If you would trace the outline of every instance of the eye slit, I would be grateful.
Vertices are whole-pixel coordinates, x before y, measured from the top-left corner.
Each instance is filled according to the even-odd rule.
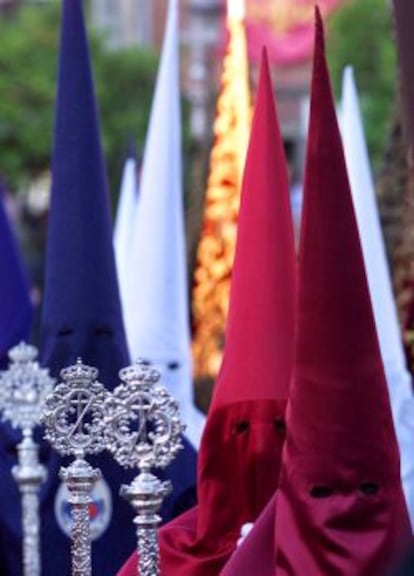
[[[101,335],[105,335],[112,336],[113,332],[111,328],[111,327],[103,325],[99,326],[98,325],[95,329],[95,335],[99,336]]]
[[[248,421],[241,421],[236,424],[235,429],[236,434],[240,435],[245,433],[248,431],[249,427],[250,426]]]
[[[313,487],[312,487],[310,491],[310,496],[313,498],[320,499],[327,498],[333,495],[333,489],[330,487],[326,485],[318,485]]]
[[[377,483],[373,482],[365,482],[360,485],[359,489],[361,493],[367,496],[372,496],[378,493],[379,489],[379,485]]]
[[[62,327],[58,332],[58,336],[67,336],[73,334],[74,330],[72,328],[68,327]]]
[[[274,421],[274,425],[277,432],[281,435],[285,435],[286,433],[286,424],[283,418],[276,418]]]
[[[173,371],[179,369],[180,363],[175,361],[176,362],[171,362],[167,364],[167,369]]]

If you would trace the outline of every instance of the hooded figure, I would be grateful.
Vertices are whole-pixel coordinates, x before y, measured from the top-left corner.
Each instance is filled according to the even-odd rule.
[[[160,530],[161,573],[170,576],[216,576],[235,548],[243,524],[255,520],[278,485],[280,457],[285,434],[284,416],[292,367],[295,287],[295,267],[294,240],[284,151],[276,116],[267,58],[264,52],[254,116],[244,175],[237,242],[231,292],[225,351],[200,447],[198,466],[198,506],[167,525]],[[137,574],[137,558],[135,554],[120,572],[120,576]]]
[[[42,324],[42,363],[50,368],[51,374],[57,377],[61,368],[74,363],[79,355],[86,364],[98,367],[100,380],[110,391],[119,383],[118,370],[129,363],[129,359],[121,312],[112,242],[112,228],[104,163],[100,143],[98,113],[96,104],[81,0],[64,0],[61,38],[52,171],[53,175],[46,261],[45,293]],[[133,473],[125,473],[108,455],[90,461],[101,468],[104,480],[98,484],[99,492],[92,511],[92,529],[98,532],[92,547],[94,573],[105,575],[113,574],[127,554],[131,553],[136,544],[132,520],[133,512],[129,504],[118,496],[120,485],[132,479]],[[70,569],[69,552],[70,542],[60,528],[68,530],[68,506],[62,489],[57,490],[59,485],[58,472],[63,460],[45,447],[44,455],[48,471],[48,479],[41,496],[43,570],[45,574],[67,574]],[[172,497],[166,500],[161,514],[164,519],[169,519],[195,503],[195,452],[183,438],[184,449],[164,475],[171,479],[175,490]]]
[[[287,435],[283,453],[279,489],[251,531],[222,572],[220,576],[252,576],[252,565],[259,576],[378,576],[383,573],[410,534],[409,521],[400,479],[398,450],[357,228],[325,57],[322,22],[318,9],[316,15],[316,34],[300,251],[294,369],[287,414]]]
[[[414,524],[414,430],[413,426],[414,414],[414,400],[411,377],[406,362],[398,317],[382,234],[376,199],[364,134],[355,81],[352,68],[346,67],[343,75],[341,129],[354,207],[359,231],[382,358],[387,381],[396,434],[400,451],[402,482],[412,527]]]
[[[325,56],[322,19],[317,9],[315,43],[300,255],[294,371],[287,414],[287,436],[283,454],[280,484],[277,499],[275,539],[277,576],[292,575],[318,576],[339,574],[343,576],[377,576],[382,573],[411,532],[401,483],[399,456],[382,361],[377,337],[364,265]]]
[[[192,375],[185,240],[182,170],[181,112],[180,108],[178,14],[177,0],[170,0],[163,46],[148,129],[138,202],[135,207],[128,249],[129,267],[124,284],[121,288],[128,344],[133,359],[142,358],[147,360],[161,372],[163,384],[179,403],[182,420],[186,425],[186,436],[197,449],[206,417],[194,405]]]
[[[3,190],[0,188],[0,262],[1,272],[0,293],[0,367],[6,370],[8,363],[7,351],[22,340],[27,340],[31,329],[33,314],[33,309],[29,294],[29,284],[3,203]],[[9,576],[17,576],[21,574],[22,567],[21,554],[22,556],[21,541],[22,537],[20,497],[17,486],[11,474],[12,467],[17,464],[16,446],[21,440],[21,434],[14,429],[7,423],[1,422],[0,427],[0,573]]]

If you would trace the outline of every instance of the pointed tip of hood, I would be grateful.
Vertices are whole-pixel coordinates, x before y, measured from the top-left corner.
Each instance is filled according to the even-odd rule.
[[[314,9],[315,19],[315,49],[324,52],[325,48],[324,33],[324,28],[323,21],[320,9],[318,5],[315,5],[315,11]]]
[[[398,473],[398,458],[385,379],[354,211],[323,42],[323,30],[320,15],[316,15],[315,52],[312,82],[311,105],[305,176],[305,183],[299,268],[296,348],[294,376],[291,391],[291,421],[289,425],[293,436],[302,444],[303,452],[325,454],[326,460],[341,467],[341,453],[344,461],[358,460],[367,470],[382,468],[381,462],[388,461],[393,474]],[[335,430],[340,430],[341,448],[336,454],[338,448]],[[382,447],[377,452],[367,449],[371,442]]]
[[[288,179],[283,144],[277,118],[267,53],[265,48],[262,53],[258,90],[243,180],[236,249],[233,271],[225,349],[222,366],[218,377],[212,405],[255,399],[274,398],[287,398],[292,365],[293,343],[293,314],[296,276],[293,227],[290,206]]]
[[[105,353],[114,365],[112,372],[116,372],[128,358],[119,297],[112,240],[112,225],[105,165],[101,144],[98,107],[96,101],[88,41],[81,0],[63,0],[61,26],[57,94],[55,108],[51,203],[49,217],[45,272],[45,291],[42,315],[42,358],[45,363],[56,358],[55,366],[72,362],[81,354],[86,363],[101,363]]]
[[[270,74],[270,67],[269,62],[268,53],[266,45],[264,45],[262,46],[261,55],[261,65],[260,63],[261,69],[263,69],[265,71],[267,70]]]

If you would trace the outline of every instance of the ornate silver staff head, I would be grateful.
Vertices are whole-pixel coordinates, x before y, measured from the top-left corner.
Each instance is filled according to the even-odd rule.
[[[181,434],[185,427],[181,424],[177,402],[164,387],[158,384],[160,374],[141,360],[136,363],[121,370],[119,374],[122,383],[116,387],[108,401],[108,412],[106,432],[107,436],[107,445],[117,461],[124,467],[137,468],[144,471],[153,468],[165,468],[175,457],[182,448]]]
[[[38,355],[37,348],[26,343],[22,342],[8,351],[10,362],[9,369],[0,374],[0,408],[3,413],[3,419],[10,421],[14,427],[22,429],[24,435],[30,435],[33,428],[40,424],[42,409],[45,399],[52,391],[55,381],[49,374],[48,369],[40,368],[36,359]]]
[[[61,370],[60,374],[62,381],[57,384],[53,392],[46,400],[43,411],[42,420],[46,428],[45,437],[61,455],[73,455],[77,458],[83,458],[87,454],[95,454],[101,452],[105,447],[104,435],[105,417],[105,407],[108,397],[108,393],[105,387],[97,380],[98,372],[96,368],[85,365],[78,358],[77,363]]]
[[[105,447],[105,407],[108,400],[108,390],[97,380],[99,372],[96,368],[84,365],[79,358],[76,364],[61,370],[60,374],[62,381],[58,383],[53,392],[46,400],[42,418],[46,428],[45,437],[61,455],[74,455],[75,459],[68,468],[60,468],[60,475],[66,484],[70,494],[69,498],[72,508],[72,574],[78,576],[91,576],[91,540],[89,516],[89,506],[92,501],[92,490],[101,473],[99,469],[95,469],[84,459],[86,455],[100,453]]]
[[[134,520],[137,534],[140,576],[157,576],[159,572],[159,554],[157,528],[161,519],[158,515],[163,499],[171,489],[170,481],[163,482],[150,472],[151,468],[164,468],[173,460],[182,447],[181,433],[184,429],[179,417],[177,402],[164,387],[158,384],[161,375],[141,360],[137,364],[122,369],[119,374],[122,382],[113,392],[108,401],[107,433],[107,445],[117,461],[124,467],[136,467],[141,471],[130,485],[121,487],[121,495],[130,501],[136,513]]]

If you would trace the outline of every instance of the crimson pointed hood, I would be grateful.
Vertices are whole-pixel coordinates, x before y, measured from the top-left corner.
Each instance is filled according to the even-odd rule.
[[[316,11],[316,31],[300,254],[294,376],[292,382],[287,422],[288,433],[284,450],[276,519],[277,576],[288,574],[363,576],[377,575],[385,567],[409,529],[399,472],[399,456],[358,234],[325,56],[322,19]]]
[[[294,243],[288,181],[283,145],[275,109],[267,54],[264,50],[251,135],[244,175],[235,258],[233,266],[225,350],[221,367],[216,383],[210,413],[236,402],[263,399],[287,399],[293,359],[293,338],[295,291],[295,266]]]
[[[220,513],[223,534],[239,531],[242,522],[254,520],[272,494],[278,481],[281,448],[284,438],[284,415],[292,369],[295,291],[295,267],[294,240],[286,165],[282,141],[276,115],[267,55],[264,51],[254,116],[243,181],[238,233],[233,271],[225,349],[221,368],[217,379],[204,436],[200,447],[198,485],[199,503],[198,530],[206,536],[210,531],[217,534],[217,499],[226,498],[226,507]]]
[[[279,475],[281,451],[285,434],[284,416],[292,367],[295,287],[296,278],[293,229],[289,200],[288,181],[283,146],[277,120],[267,57],[264,51],[250,141],[244,174],[225,352],[200,447],[198,466],[198,507],[165,526],[160,533],[161,560],[162,574],[186,576],[216,576],[234,549],[243,523],[254,521],[277,487]],[[120,575],[135,574],[136,557]]]

